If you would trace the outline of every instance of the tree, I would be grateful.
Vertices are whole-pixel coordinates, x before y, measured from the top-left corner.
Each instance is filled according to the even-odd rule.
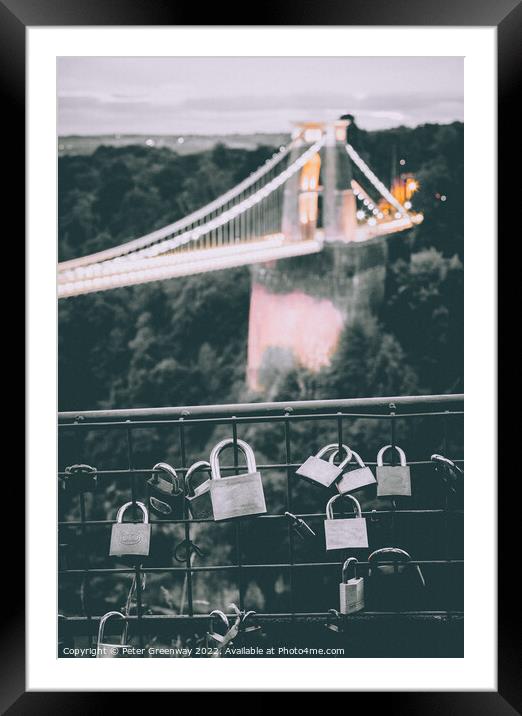
[[[325,372],[324,380],[329,396],[349,398],[394,395],[409,395],[417,393],[417,378],[414,371],[407,361],[405,353],[397,339],[391,334],[386,332],[375,319],[369,319],[365,322],[357,322],[344,331],[337,351],[332,361],[331,367]]]
[[[423,392],[454,392],[463,388],[463,264],[457,256],[446,258],[438,251],[432,248],[412,255],[409,262],[399,260],[392,266],[387,298],[382,315],[385,325],[398,339],[404,348],[408,361],[416,367]]]

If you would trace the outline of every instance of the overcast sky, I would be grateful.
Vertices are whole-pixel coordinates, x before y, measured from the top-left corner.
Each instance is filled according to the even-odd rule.
[[[419,57],[276,58],[272,57],[226,58],[131,58],[67,57],[58,59],[57,75],[58,95],[58,134],[210,134],[266,132],[289,132],[292,121],[332,119],[346,112],[354,114],[360,127],[371,129],[424,123],[463,120],[463,58]]]

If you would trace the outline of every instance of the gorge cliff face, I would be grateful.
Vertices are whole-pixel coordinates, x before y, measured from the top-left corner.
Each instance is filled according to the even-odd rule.
[[[321,253],[252,267],[252,285],[249,320],[247,380],[249,389],[269,398],[281,376],[293,368],[302,367],[314,373],[328,366],[337,349],[341,333],[345,327],[374,314],[384,297],[388,248],[386,239],[376,239],[363,243],[326,243]]]

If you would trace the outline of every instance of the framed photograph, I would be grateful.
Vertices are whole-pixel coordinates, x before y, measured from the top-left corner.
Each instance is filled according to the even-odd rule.
[[[498,622],[497,523],[496,353],[497,139],[500,160],[513,145],[514,109],[520,54],[521,6],[514,1],[473,9],[460,2],[444,5],[326,7],[263,9],[262,25],[240,24],[212,10],[201,26],[158,3],[62,4],[3,0],[0,10],[8,145],[16,169],[26,145],[26,209],[22,209],[22,176],[11,205],[25,212],[27,233],[28,360],[26,605],[18,598],[2,633],[6,662],[1,706],[10,713],[45,712],[91,704],[101,691],[321,691],[396,692],[414,714],[449,708],[496,714],[520,711],[519,653],[513,607]],[[13,585],[22,594],[22,542],[13,546]],[[127,658],[126,664],[100,664],[99,658]]]

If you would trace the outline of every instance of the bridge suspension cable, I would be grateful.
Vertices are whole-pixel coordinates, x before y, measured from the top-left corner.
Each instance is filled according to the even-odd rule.
[[[353,179],[352,178],[351,184],[352,188],[355,198],[360,200],[363,204],[363,210],[371,211],[373,215],[377,215],[379,212],[377,208],[377,203],[373,198],[364,188],[360,183]]]
[[[407,209],[400,203],[372,171],[356,151],[351,144],[346,144],[346,150],[350,158],[385,199],[403,216],[409,216]]]
[[[267,228],[280,228],[282,201],[271,202],[273,195],[321,149],[325,140],[324,135],[301,154],[285,169],[245,198],[221,212],[215,217],[172,238],[168,238],[134,252],[105,261],[60,271],[58,275],[59,295],[70,295],[151,280],[152,274],[162,278],[179,256],[173,252],[191,242],[197,242],[204,237],[215,236],[216,232],[221,232],[218,243],[221,248],[232,246],[241,240],[261,239]],[[240,234],[239,239],[236,235],[237,230]]]
[[[81,257],[64,261],[59,264],[60,271],[96,263],[123,256],[175,234],[200,221],[214,212],[218,211],[224,206],[239,196],[258,182],[270,172],[284,159],[289,155],[299,137],[295,137],[287,146],[283,147],[255,171],[238,184],[214,200],[179,220],[140,237],[111,248]]]

